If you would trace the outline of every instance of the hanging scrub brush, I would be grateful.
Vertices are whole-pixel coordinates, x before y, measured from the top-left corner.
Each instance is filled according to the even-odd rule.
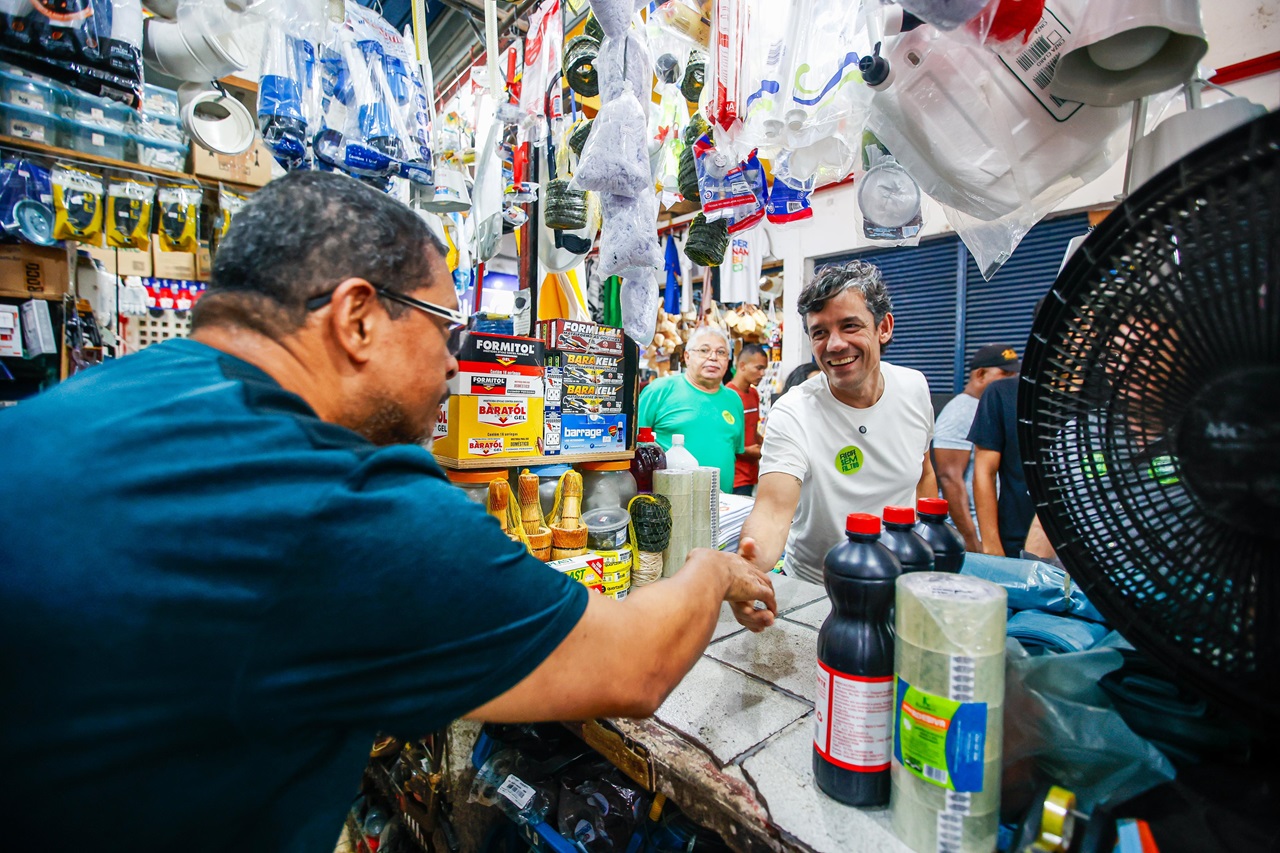
[[[684,248],[685,255],[693,262],[701,266],[718,266],[723,262],[728,246],[728,222],[725,218],[708,223],[704,213],[699,213],[690,224]]]
[[[688,102],[697,104],[704,86],[707,56],[703,51],[693,50],[690,54],[685,66],[685,73],[680,85],[680,92]]]
[[[697,178],[695,154],[692,145],[686,145],[680,154],[677,175],[679,190],[685,201],[690,202],[700,207],[700,196]]]
[[[583,486],[581,474],[574,470],[569,470],[562,475],[557,486],[556,499],[550,526],[552,535],[552,559],[556,560],[580,555],[586,552],[587,536],[588,531],[581,519],[581,504],[583,493]]]
[[[562,66],[562,72],[570,88],[576,93],[584,97],[593,97],[599,94],[599,82],[596,64],[600,45],[599,40],[584,34],[571,38],[565,48]]]
[[[592,125],[592,119],[580,119],[571,129],[568,136],[568,146],[575,156],[580,156],[590,133]]]
[[[558,147],[553,144],[552,135],[549,128],[546,143],[549,177],[543,198],[545,223],[548,228],[560,231],[579,230],[587,225],[588,201],[586,192],[569,188],[571,177],[557,178],[558,173],[568,174],[569,161],[564,143]]]
[[[633,566],[631,578],[632,587],[644,586],[663,577],[663,554],[669,543],[673,524],[670,501],[664,496],[643,494],[635,497],[628,503],[628,510],[631,515],[631,535],[633,552],[639,555],[637,563]]]
[[[521,525],[528,539],[530,550],[534,557],[545,562],[551,559],[552,532],[545,524],[540,502],[539,489],[540,482],[538,476],[526,469],[518,478],[518,487],[521,516]]]

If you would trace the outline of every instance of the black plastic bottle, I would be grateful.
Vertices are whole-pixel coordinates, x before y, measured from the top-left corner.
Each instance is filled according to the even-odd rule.
[[[896,581],[902,566],[880,540],[880,519],[870,514],[849,514],[846,527],[847,540],[830,549],[824,560],[824,581],[833,608],[820,630],[817,643],[818,679],[813,765],[816,784],[824,792],[841,803],[863,807],[882,806],[889,802],[894,680],[894,638],[892,623]]]
[[[898,558],[904,573],[934,570],[935,558],[932,548],[915,530],[916,518],[915,510],[909,507],[886,506],[884,510],[884,532],[881,542]]]
[[[917,511],[919,518],[915,526],[916,533],[930,545],[934,553],[935,571],[954,573],[959,573],[963,565],[966,551],[964,539],[955,527],[948,522],[948,503],[945,499],[935,498],[920,498],[917,504]]]

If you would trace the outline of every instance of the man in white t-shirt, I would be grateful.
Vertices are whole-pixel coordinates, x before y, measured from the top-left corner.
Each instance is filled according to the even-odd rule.
[[[801,293],[798,308],[821,372],[779,399],[770,412],[763,447],[756,503],[742,530],[742,554],[767,572],[784,552],[786,574],[820,584],[825,553],[844,537],[846,515],[853,512],[881,515],[886,505],[914,506],[916,497],[937,497],[937,487],[928,452],[935,427],[929,389],[923,373],[880,361],[881,352],[891,340],[894,323],[890,298],[878,268],[862,260],[823,269]]]
[[[983,392],[987,385],[996,380],[1016,375],[1020,369],[1020,361],[1016,350],[1012,346],[993,344],[979,348],[971,360],[969,378],[962,392],[949,401],[939,414],[936,422],[933,443],[936,474],[943,496],[948,502],[952,521],[965,540],[968,552],[983,553],[978,532],[976,508],[973,499],[973,466],[974,446],[967,438]]]

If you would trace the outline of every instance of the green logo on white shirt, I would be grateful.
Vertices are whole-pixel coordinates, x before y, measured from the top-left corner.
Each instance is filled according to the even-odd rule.
[[[840,473],[847,475],[856,473],[863,467],[864,459],[863,452],[857,446],[849,445],[837,452],[835,459],[835,466]]]

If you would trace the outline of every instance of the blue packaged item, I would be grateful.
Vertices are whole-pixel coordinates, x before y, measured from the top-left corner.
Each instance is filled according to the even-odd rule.
[[[626,449],[626,432],[627,418],[625,414],[605,415],[564,414],[561,417],[561,453],[568,454],[622,450]]]
[[[53,245],[55,241],[53,237],[54,213],[52,209],[52,185],[50,172],[39,164],[21,157],[6,159],[0,169],[0,226],[8,236],[22,239],[40,245]]]
[[[1046,562],[968,553],[960,573],[981,578],[1005,587],[1008,592],[1009,607],[1015,610],[1033,610],[1072,615],[1095,622],[1105,622],[1102,616],[1063,569]]]
[[[1109,629],[1104,625],[1066,616],[1061,616],[1034,610],[1023,610],[1010,617],[1007,624],[1007,635],[1018,640],[1032,656],[1048,653],[1062,653],[1086,651],[1098,645],[1109,633]]]
[[[812,217],[813,213],[810,203],[810,197],[813,188],[811,180],[803,186],[797,186],[777,176],[773,182],[766,208],[766,214],[769,221],[775,224],[786,224],[801,221]]]

